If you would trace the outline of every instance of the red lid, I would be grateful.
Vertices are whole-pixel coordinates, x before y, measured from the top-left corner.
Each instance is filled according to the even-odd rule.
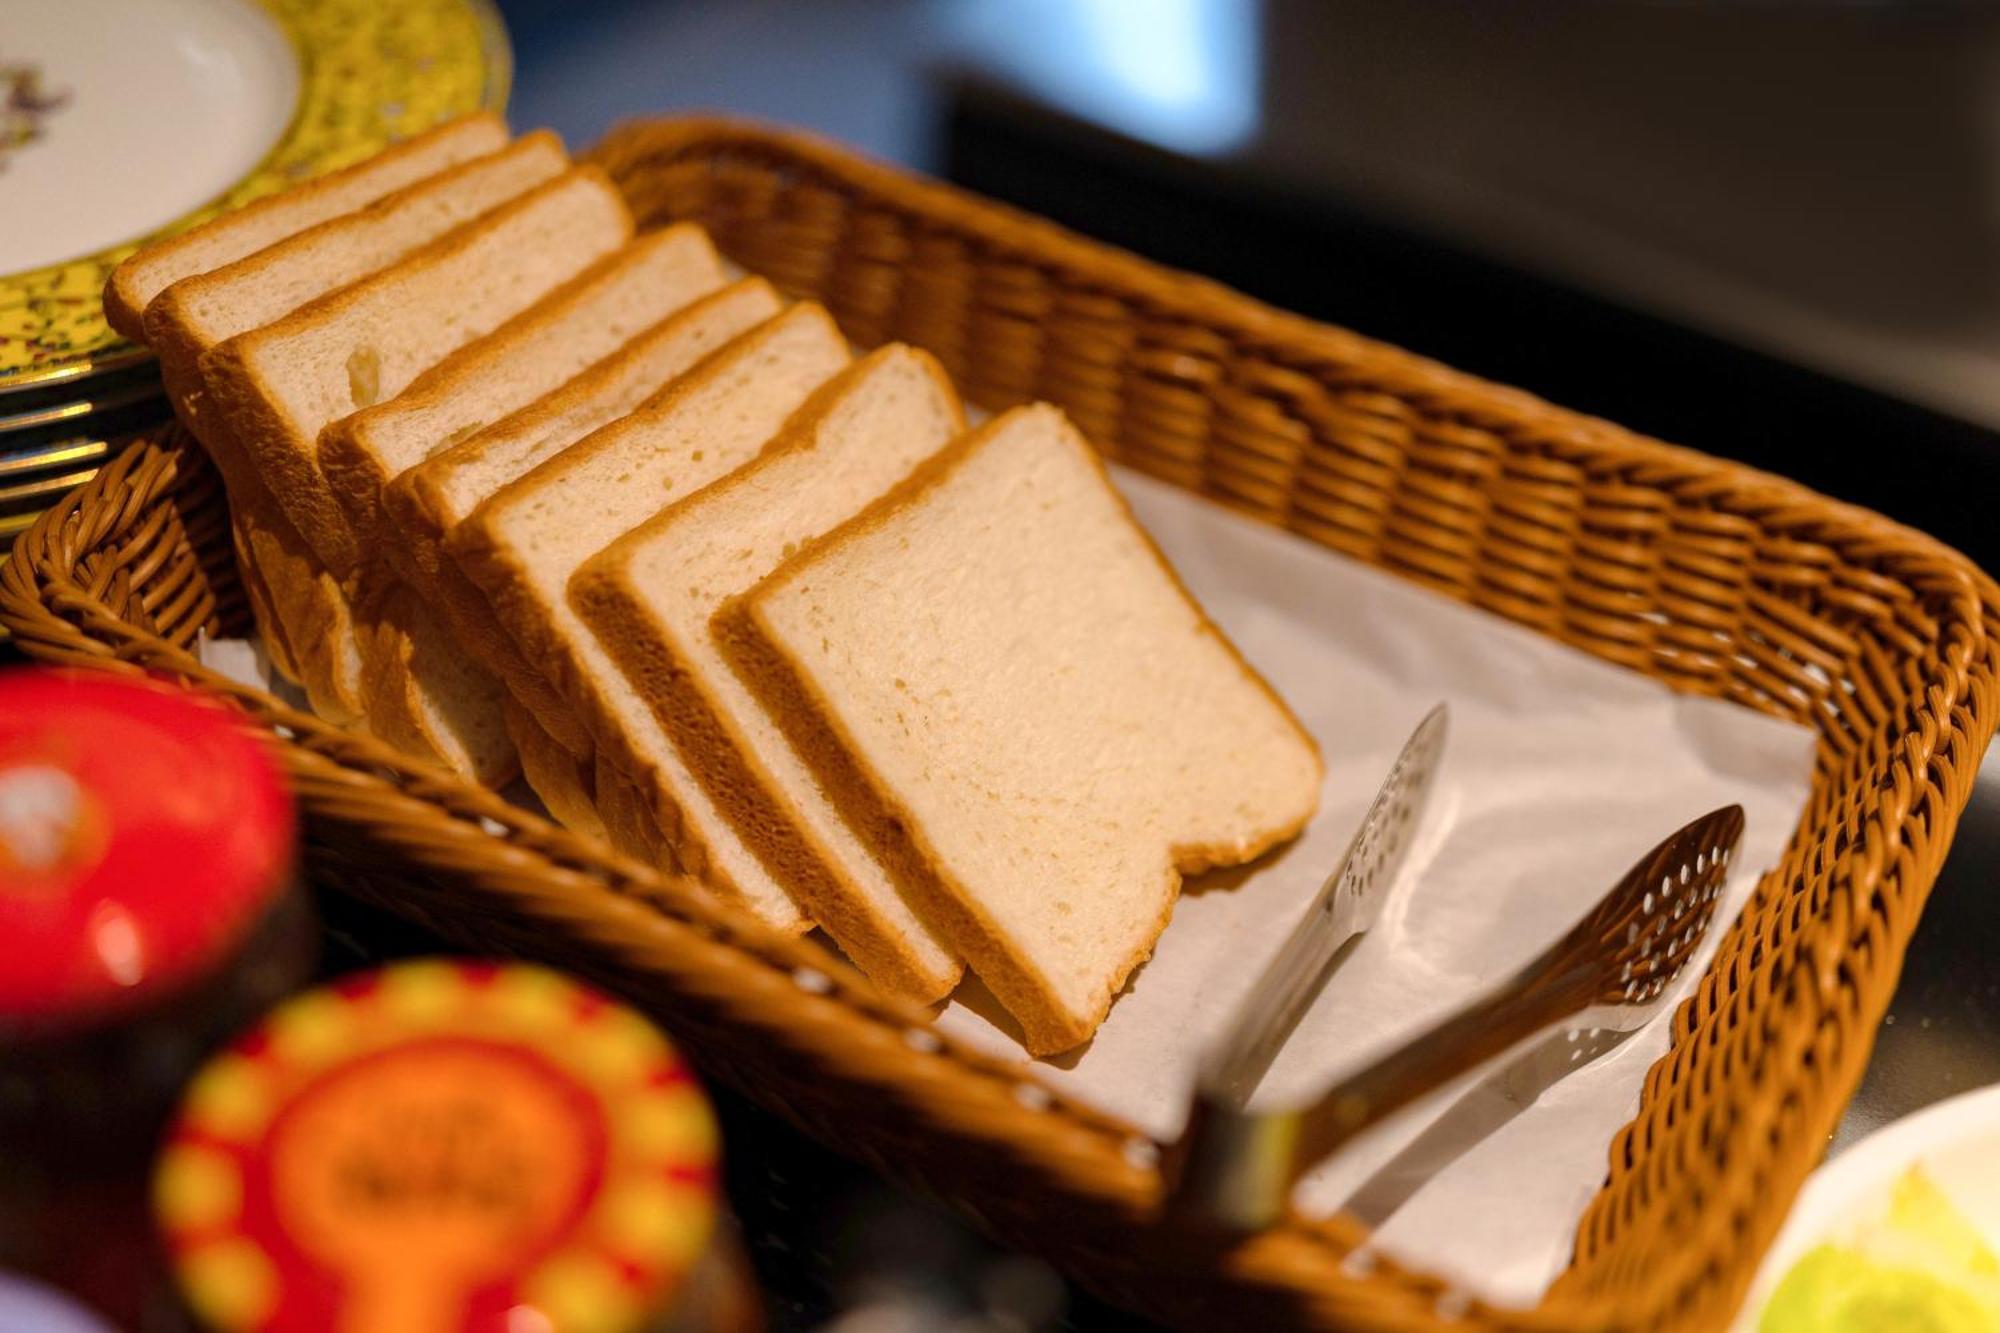
[[[275,766],[242,724],[220,705],[156,681],[84,673],[21,671],[0,674],[0,935],[7,961],[0,968],[0,1027],[55,1027],[98,1018],[174,989],[205,972],[238,941],[283,885],[293,852],[292,808]]]
[[[637,1014],[558,974],[533,966],[417,961],[363,975],[290,1000],[204,1068],[189,1088],[154,1175],[155,1211],[186,1297],[208,1327],[269,1333],[445,1333],[614,1333],[639,1327],[673,1297],[708,1243],[715,1218],[716,1129],[704,1094],[665,1038]]]

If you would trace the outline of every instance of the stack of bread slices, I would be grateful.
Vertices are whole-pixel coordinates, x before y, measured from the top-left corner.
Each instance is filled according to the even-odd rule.
[[[268,656],[324,717],[491,786],[522,776],[555,818],[668,870],[694,875],[783,932],[821,928],[879,987],[919,1003],[941,1000],[970,967],[1008,1009],[1032,1053],[1054,1053],[1088,1040],[1167,922],[1184,873],[1247,860],[1300,830],[1316,805],[1321,771],[1313,741],[1181,587],[1063,414],[1043,404],[1014,409],[970,430],[953,387],[927,354],[896,344],[857,357],[825,310],[730,271],[701,230],[685,223],[640,235],[618,190],[544,132],[513,139],[494,117],[452,122],[368,160],[145,249],[116,270],[105,295],[112,323],[155,349],[177,410],[224,478],[245,585]]]

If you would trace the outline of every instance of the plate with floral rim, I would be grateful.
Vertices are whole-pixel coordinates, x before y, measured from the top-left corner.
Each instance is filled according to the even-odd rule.
[[[454,115],[504,105],[511,68],[505,33],[490,0],[8,0],[7,28],[0,35],[0,275],[0,416],[12,395],[32,393],[38,400],[88,378],[136,365],[148,355],[106,324],[100,294],[112,267],[147,241],[185,229],[223,211],[356,161]]]

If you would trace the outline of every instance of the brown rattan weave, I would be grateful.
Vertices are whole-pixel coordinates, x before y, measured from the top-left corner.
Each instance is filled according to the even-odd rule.
[[[0,577],[0,615],[27,653],[50,663],[165,673],[227,694],[268,731],[303,801],[311,871],[471,948],[536,955],[600,979],[652,1010],[705,1068],[833,1146],[948,1199],[1008,1242],[1041,1252],[1108,1297],[1178,1325],[1704,1329],[1725,1322],[1857,1080],[1994,723],[1994,584],[1939,543],[1779,479],[1649,440],[1164,270],[1001,208],[786,133],[685,119],[624,127],[596,151],[647,223],[694,219],[737,261],[829,306],[859,344],[904,339],[934,351],[981,407],[1052,399],[1118,460],[1674,685],[1808,723],[1821,737],[1814,790],[1796,835],[1673,1024],[1673,1048],[1649,1073],[1638,1115],[1609,1148],[1606,1180],[1578,1230],[1573,1263],[1533,1312],[1467,1307],[1422,1273],[1342,1264],[1360,1234],[1352,1221],[1293,1222],[1224,1250],[1146,1224],[1158,1187],[1148,1144],[1003,1065],[939,1039],[920,1012],[888,1001],[812,943],[776,938],[685,879],[667,879],[447,777],[204,670],[190,652],[199,634],[244,630],[221,492],[200,453],[173,430],[131,448],[24,534]]]

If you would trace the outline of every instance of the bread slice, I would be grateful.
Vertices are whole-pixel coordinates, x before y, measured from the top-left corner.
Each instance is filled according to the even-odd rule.
[[[1314,742],[1193,601],[1128,511],[1090,447],[1056,408],[1039,405],[1011,411],[955,443],[855,520],[807,546],[722,614],[723,641],[854,824],[921,894],[923,906],[1022,1027],[1029,1052],[1049,1055],[1088,1040],[1169,919],[1182,874],[1248,860],[1301,829],[1316,806],[1322,771]]]
[[[207,400],[225,430],[244,446],[280,504],[351,597],[390,602],[369,580],[382,578],[387,565],[360,566],[359,550],[316,465],[316,438],[323,426],[400,389],[429,365],[527,307],[630,238],[630,216],[602,173],[583,168],[555,179],[365,280],[308,304],[277,322],[231,338],[201,360]],[[423,662],[444,660],[412,643],[407,654],[395,652],[391,626],[376,626],[365,636],[387,660],[372,669],[364,703],[369,716],[408,747],[413,735],[430,738],[412,753],[453,765],[470,754],[469,776],[491,783],[516,770],[493,688],[462,696],[463,664],[435,677],[422,673]],[[443,630],[409,623],[401,628],[442,643]],[[415,605],[406,609],[412,618],[432,614]],[[480,719],[470,731],[462,725],[467,716]]]
[[[571,601],[654,710],[715,802],[793,895],[867,975],[890,992],[927,1004],[951,992],[963,971],[957,955],[922,919],[878,858],[855,835],[775,723],[724,660],[711,632],[711,619],[723,603],[749,590],[798,547],[849,519],[964,430],[963,412],[943,370],[925,353],[898,345],[880,349],[824,386],[756,461],[667,509],[587,562],[571,582]]]
[[[288,519],[274,515],[275,501],[244,449],[221,420],[203,410],[198,360],[222,341],[280,318],[310,301],[376,272],[412,251],[565,170],[568,161],[554,135],[542,132],[393,192],[361,210],[321,222],[216,269],[182,278],[160,292],[145,311],[145,336],[160,358],[163,380],[182,420],[195,431],[224,477],[244,540],[271,595],[271,618],[285,624],[292,675],[302,682],[317,712],[349,722],[365,710],[368,689],[345,592],[315,561]]]
[[[359,569],[361,553],[345,515],[334,500],[317,463],[317,436],[327,424],[400,393],[416,376],[458,348],[497,327],[629,240],[633,224],[622,199],[600,171],[589,167],[574,169],[415,252],[394,266],[309,304],[278,321],[231,338],[202,358],[201,371],[209,401],[241,444],[300,533],[336,577],[346,580]]]
[[[291,665],[285,673],[302,687],[313,711],[327,723],[368,732],[363,665],[355,618],[345,593],[305,543],[254,473],[233,487],[226,482],[232,524],[245,551],[246,576],[260,581],[268,595],[270,616],[281,627]],[[266,626],[264,637],[269,651],[274,633]]]
[[[404,753],[437,762],[488,787],[500,788],[520,773],[520,762],[502,711],[506,690],[460,650],[438,618],[408,585],[392,581],[374,585],[357,618],[363,633],[364,694],[371,731]]]
[[[552,391],[662,319],[727,282],[721,262],[705,232],[689,223],[645,236],[604,259],[492,333],[450,354],[390,401],[364,409],[324,429],[318,442],[320,466],[363,546],[389,546],[396,538],[383,525],[383,489],[396,475]]]
[[[394,192],[357,211],[319,223],[234,262],[180,280],[162,291],[144,313],[146,340],[160,358],[163,381],[171,394],[188,402],[196,419],[200,417],[199,359],[226,339],[283,318],[308,302],[363,279],[568,169],[568,159],[555,135],[544,131]]]
[[[806,302],[739,337],[634,412],[588,436],[492,496],[451,533],[450,551],[531,662],[538,663],[588,727],[599,754],[643,788],[664,831],[680,825],[674,846],[683,864],[740,898],[775,927],[803,930],[808,919],[715,809],[639,693],[614,664],[568,602],[568,581],[584,561],[682,495],[691,493],[749,461],[820,384],[839,371],[848,360],[845,342],[824,309]]]
[[[232,512],[230,516],[230,535],[239,579],[252,615],[257,639],[263,645],[272,667],[289,682],[301,682],[303,675],[298,654],[292,649],[285,621],[276,611],[277,601],[254,557],[245,524]]]
[[[504,147],[509,133],[498,115],[483,112],[453,120],[355,164],[222,215],[177,236],[149,244],[117,266],[106,285],[103,308],[111,325],[124,336],[144,341],[143,314],[155,296],[180,279],[222,267],[318,223],[364,207],[383,196],[463,162]]]
[[[605,838],[617,849],[648,864],[676,867],[716,884],[718,879],[705,866],[691,865],[684,861],[680,827],[676,823],[671,832],[661,827],[660,816],[641,792],[640,786],[600,753],[592,759],[594,800]],[[802,919],[777,922],[783,928],[803,933],[811,925]],[[734,892],[725,885],[717,885],[727,892]]]
[[[444,614],[454,636],[534,714],[539,727],[589,771],[592,743],[587,728],[539,669],[523,658],[512,636],[501,626],[486,598],[445,553],[446,536],[488,497],[599,428],[627,414],[698,361],[783,309],[781,299],[764,279],[741,280],[658,323],[566,385],[406,472],[386,489],[385,504],[396,540],[389,545],[401,573]],[[562,798],[542,791],[544,801],[555,813]],[[541,788],[524,753],[531,785]]]
[[[557,743],[538,723],[531,712],[510,694],[502,698],[502,715],[510,739],[518,754],[523,776],[555,821],[577,832],[605,839],[606,829],[596,807],[593,764]]]

